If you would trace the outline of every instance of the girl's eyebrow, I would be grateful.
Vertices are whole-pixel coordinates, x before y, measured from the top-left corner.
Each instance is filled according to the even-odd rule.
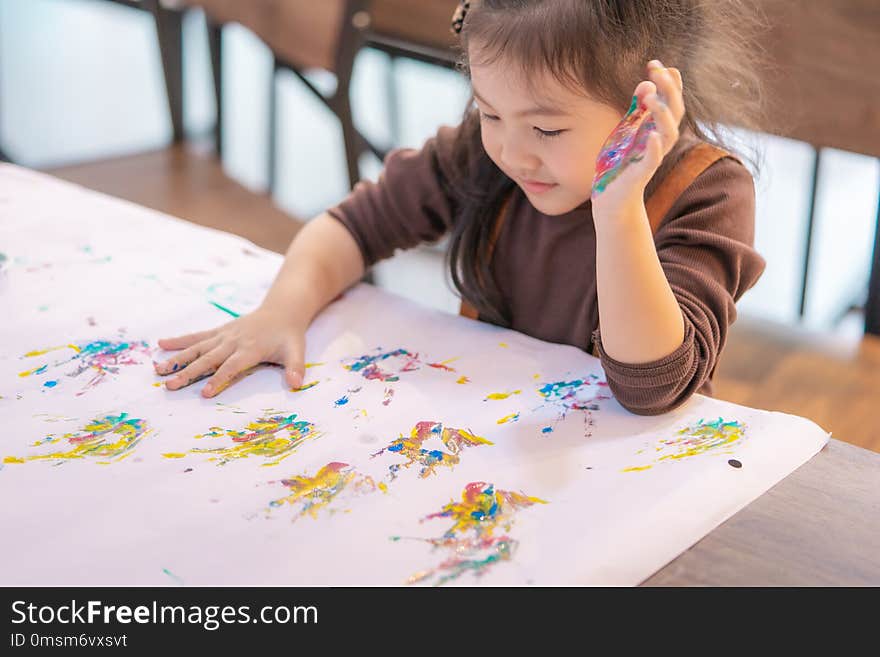
[[[569,113],[557,107],[547,105],[537,104],[531,108],[518,112],[514,116],[519,118],[536,115],[544,116],[563,117],[569,116]],[[492,105],[481,96],[476,89],[472,85],[472,89],[474,97],[492,109]]]

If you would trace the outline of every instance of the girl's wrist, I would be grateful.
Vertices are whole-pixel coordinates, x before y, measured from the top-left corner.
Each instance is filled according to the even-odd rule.
[[[610,227],[627,227],[638,226],[648,221],[642,194],[631,194],[624,197],[616,198],[612,201],[608,199],[599,199],[593,203],[593,218],[597,233],[602,229]]]

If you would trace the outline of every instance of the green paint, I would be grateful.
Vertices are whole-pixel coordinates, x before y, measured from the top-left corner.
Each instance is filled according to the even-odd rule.
[[[240,317],[240,314],[218,303],[213,301],[209,301],[212,305],[224,312],[225,312],[234,317]]]

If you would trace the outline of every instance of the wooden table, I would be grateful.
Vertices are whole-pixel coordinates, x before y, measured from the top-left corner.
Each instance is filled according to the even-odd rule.
[[[832,439],[820,453],[754,502],[731,518],[642,584],[650,586],[880,586],[880,454]]]

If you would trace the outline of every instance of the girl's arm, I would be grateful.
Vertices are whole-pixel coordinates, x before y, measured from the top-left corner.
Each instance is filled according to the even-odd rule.
[[[678,126],[684,114],[681,74],[674,68],[663,68],[659,62],[649,63],[651,81],[640,83],[635,93],[647,108],[656,124],[647,139],[647,146],[603,190],[594,186],[592,207],[597,239],[597,287],[601,332],[593,335],[610,386],[620,404],[636,414],[651,415],[668,412],[683,403],[710,378],[724,344],[729,324],[736,318],[735,301],[757,280],[764,268],[764,260],[754,250],[754,189],[751,175],[738,161],[724,158],[704,171],[672,206],[670,216],[653,237],[643,200],[645,186],[678,139]]]
[[[284,366],[287,383],[294,388],[301,386],[304,375],[305,332],[315,316],[339,294],[362,278],[365,268],[358,245],[347,229],[329,214],[325,213],[310,221],[297,234],[291,244],[275,280],[258,309],[218,328],[159,341],[159,346],[166,350],[182,350],[169,360],[156,364],[157,374],[174,374],[166,383],[168,390],[175,390],[213,374],[202,390],[203,397],[212,397],[226,387],[236,375],[261,362],[271,362]]]
[[[337,220],[327,213],[323,213],[309,222],[298,232],[287,251],[283,264],[261,306],[275,308],[280,312],[286,312],[308,326],[321,309],[341,293],[363,277],[365,269],[360,250],[350,232]],[[297,299],[297,308],[291,308],[291,299]]]
[[[684,114],[681,76],[677,69],[664,67],[655,60],[648,63],[650,81],[641,82],[635,91],[639,104],[647,108],[655,127],[647,136],[643,153],[629,163],[607,188],[596,186],[593,191],[593,212],[597,243],[597,290],[603,347],[610,357],[623,363],[636,364],[651,362],[670,354],[683,343],[685,331],[681,310],[659,261],[644,203],[644,188],[664,158],[678,140],[680,123]]]
[[[623,363],[638,364],[653,362],[672,353],[683,343],[685,333],[682,312],[660,263],[644,204],[640,198],[622,208],[612,216],[607,216],[595,222],[597,245],[596,249],[597,285],[602,342],[605,352],[614,359]]]

